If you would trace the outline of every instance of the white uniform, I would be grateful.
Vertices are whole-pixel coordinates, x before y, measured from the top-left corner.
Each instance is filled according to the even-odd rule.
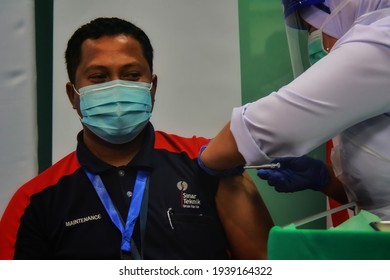
[[[263,164],[277,157],[300,156],[309,152],[329,139],[338,135],[333,157],[336,173],[345,186],[349,198],[358,202],[361,207],[390,221],[390,7],[364,15],[357,20],[351,29],[338,40],[328,55],[315,64],[289,84],[279,90],[255,102],[233,110],[231,122],[231,130],[236,140],[239,150],[249,164]]]

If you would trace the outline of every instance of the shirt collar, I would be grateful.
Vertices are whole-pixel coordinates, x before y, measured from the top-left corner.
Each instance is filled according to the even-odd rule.
[[[155,137],[154,134],[154,129],[152,124],[148,123],[144,130],[145,132],[145,137],[141,147],[139,151],[132,161],[127,164],[127,166],[132,168],[153,169],[153,164],[152,155],[154,148]],[[80,131],[77,136],[77,156],[81,166],[85,167],[89,170],[94,173],[100,173],[106,171],[115,167],[101,160],[94,155],[86,146],[83,141],[83,131]]]

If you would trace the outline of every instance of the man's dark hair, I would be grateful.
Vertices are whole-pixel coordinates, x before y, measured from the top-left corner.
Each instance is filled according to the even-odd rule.
[[[147,35],[137,26],[125,20],[113,17],[114,18],[101,18],[97,18],[77,29],[70,39],[69,39],[65,53],[65,59],[69,80],[73,83],[75,83],[75,77],[76,71],[81,59],[81,46],[84,41],[88,39],[97,39],[104,36],[120,35],[121,34],[130,36],[140,43],[143,53],[149,65],[151,71],[153,74],[153,49]]]

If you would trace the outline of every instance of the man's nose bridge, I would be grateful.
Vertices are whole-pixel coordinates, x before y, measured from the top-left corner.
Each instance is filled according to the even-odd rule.
[[[111,81],[116,80],[120,80],[121,78],[120,77],[120,73],[116,72],[112,72],[110,76],[110,79]]]

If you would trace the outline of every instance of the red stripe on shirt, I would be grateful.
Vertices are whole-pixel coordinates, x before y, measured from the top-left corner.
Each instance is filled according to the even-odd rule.
[[[209,139],[202,137],[198,137],[194,136],[190,138],[183,137],[176,135],[172,134],[168,134],[160,131],[156,131],[155,136],[155,149],[163,149],[175,153],[180,153],[184,152],[192,159],[198,158],[198,154],[201,147],[209,142]]]
[[[22,186],[13,196],[6,209],[0,222],[0,259],[13,259],[17,234],[20,226],[20,222],[26,208],[30,203],[30,197],[42,191],[47,187],[55,185],[64,176],[73,174],[80,166],[76,156],[76,152],[72,152],[55,164]]]

